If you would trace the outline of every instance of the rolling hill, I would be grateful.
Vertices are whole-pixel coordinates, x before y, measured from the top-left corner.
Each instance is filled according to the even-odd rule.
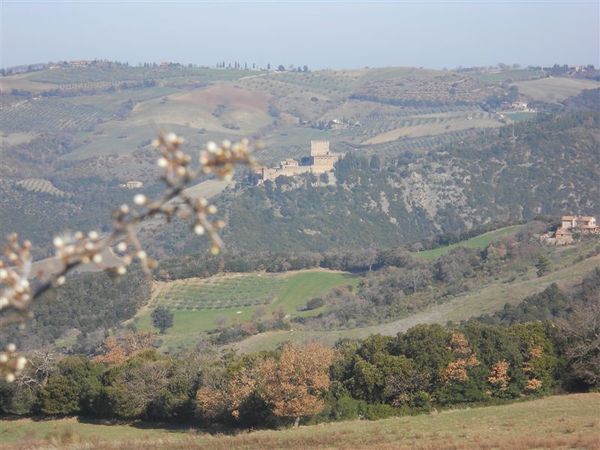
[[[284,158],[305,156],[310,139],[329,139],[335,152],[381,156],[385,169],[401,176],[362,197],[356,206],[345,206],[347,189],[337,193],[330,224],[314,220],[310,212],[297,224],[282,224],[278,215],[268,220],[271,199],[257,205],[248,193],[222,199],[240,241],[233,244],[237,248],[249,248],[254,237],[239,233],[238,209],[254,208],[248,220],[267,236],[282,236],[273,242],[255,240],[257,246],[283,249],[364,246],[367,240],[342,234],[334,240],[328,229],[338,225],[356,228],[358,236],[375,235],[379,244],[393,245],[410,243],[427,235],[460,230],[491,221],[531,217],[536,211],[554,214],[565,208],[578,209],[585,203],[588,214],[596,212],[594,200],[580,199],[581,186],[566,181],[558,193],[569,200],[570,205],[553,200],[561,183],[536,187],[532,203],[519,210],[506,199],[490,198],[489,188],[511,189],[510,177],[537,176],[539,160],[507,161],[508,148],[502,148],[497,159],[491,146],[508,147],[511,128],[502,127],[524,117],[488,108],[489,98],[504,99],[514,95],[514,84],[523,100],[540,100],[537,91],[561,99],[597,85],[594,81],[565,77],[544,78],[544,74],[534,69],[476,71],[470,72],[396,68],[303,72],[273,72],[182,67],[132,67],[116,64],[94,67],[62,67],[0,78],[1,192],[8,220],[0,220],[0,235],[16,227],[42,248],[39,257],[67,221],[75,228],[108,227],[111,219],[107,211],[130,197],[119,185],[130,180],[141,180],[150,194],[159,189],[151,140],[159,130],[173,131],[184,136],[193,156],[206,141],[247,136],[267,144],[258,158],[267,165]],[[572,129],[560,146],[575,145],[584,158],[596,143],[592,134]],[[31,178],[68,194],[63,198],[19,188]],[[182,249],[172,242],[167,245],[154,242],[161,257]],[[579,161],[570,157],[551,171],[560,173]],[[534,145],[554,147],[543,151],[561,152],[553,138],[546,142],[539,140]],[[353,181],[354,196],[373,187],[356,187],[373,177],[365,176],[357,186]],[[531,151],[517,137],[517,155]],[[471,163],[477,153],[487,160],[480,168]],[[274,209],[285,216],[291,206],[275,204]],[[596,161],[585,160],[584,165],[595,175]],[[331,195],[324,191],[322,207],[328,210]],[[390,204],[390,213],[369,205]],[[52,218],[40,212],[50,208],[57,212]],[[349,211],[357,223],[342,220]],[[197,251],[198,245],[187,242],[184,247]],[[458,215],[447,204],[461,206]],[[475,153],[465,158],[463,146]],[[536,132],[523,127],[528,137]],[[17,211],[11,204],[26,205]]]

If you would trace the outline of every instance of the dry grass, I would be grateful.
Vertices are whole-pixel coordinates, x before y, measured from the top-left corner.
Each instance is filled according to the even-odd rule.
[[[174,94],[169,96],[151,100],[137,104],[127,121],[139,125],[153,121],[159,124],[177,125],[232,134],[240,134],[253,133],[272,122],[272,118],[268,114],[269,95],[261,92],[240,88],[230,84],[222,84],[198,89],[182,94]],[[224,127],[227,123],[239,128],[232,129]]]
[[[371,422],[359,421],[304,426],[296,429],[245,431],[234,435],[212,434],[192,429],[144,428],[127,425],[99,425],[78,423],[72,419],[37,423],[26,419],[12,422],[0,422],[0,434],[6,444],[0,447],[9,449],[58,448],[131,449],[193,449],[208,448],[212,450],[238,448],[251,449],[283,448],[288,449],[515,449],[547,448],[552,449],[578,448],[583,449],[600,449],[600,394],[578,394],[566,396],[558,396],[506,405],[449,411],[421,416],[395,418]],[[51,429],[43,439],[34,440],[36,427]],[[19,439],[14,439],[15,433],[20,428]]]
[[[578,95],[582,90],[600,88],[600,83],[592,80],[557,77],[549,77],[535,80],[525,81],[515,83],[518,87],[520,92],[526,96],[538,101],[551,102],[559,102],[571,96]]]

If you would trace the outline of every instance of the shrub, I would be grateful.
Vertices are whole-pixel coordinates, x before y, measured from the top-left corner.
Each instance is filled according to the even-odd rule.
[[[313,298],[307,302],[305,306],[302,310],[307,311],[313,310],[322,307],[325,303],[325,301],[321,298]]]

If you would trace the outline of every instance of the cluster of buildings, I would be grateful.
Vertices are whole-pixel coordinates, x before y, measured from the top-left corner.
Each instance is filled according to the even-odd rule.
[[[340,155],[335,153],[330,153],[329,141],[311,141],[310,156],[299,161],[294,159],[288,159],[281,161],[278,167],[269,168],[267,167],[261,167],[256,170],[255,174],[258,184],[262,183],[266,180],[274,180],[280,176],[294,176],[306,173],[320,174],[333,171],[335,163],[339,160]]]
[[[556,231],[545,234],[541,237],[543,242],[552,245],[567,245],[574,242],[574,233],[585,235],[592,234],[600,234],[600,227],[597,223],[595,217],[591,216],[578,216],[567,215],[561,217],[561,224]]]

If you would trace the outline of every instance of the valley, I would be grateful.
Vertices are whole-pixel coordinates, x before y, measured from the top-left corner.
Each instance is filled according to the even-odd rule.
[[[595,1],[288,1],[0,1],[0,401],[0,450],[168,449],[372,449],[471,450],[600,449],[600,5]]]
[[[131,266],[121,250],[107,249],[100,255],[104,265],[93,265],[94,256],[35,302],[27,329],[11,325],[0,330],[0,341],[15,342],[31,362],[17,383],[0,382],[0,411],[11,419],[0,421],[7,448],[72,445],[119,448],[268,447],[353,447],[401,445],[428,448],[450,442],[457,448],[477,448],[483,441],[499,448],[534,445],[588,445],[595,437],[591,393],[552,397],[557,392],[584,392],[597,387],[595,363],[590,355],[577,356],[577,332],[593,333],[599,283],[600,249],[597,234],[576,229],[568,245],[550,245],[540,237],[558,235],[561,215],[600,215],[599,112],[594,100],[600,92],[600,81],[576,72],[555,76],[538,69],[435,70],[411,68],[301,71],[235,70],[177,66],[163,68],[110,65],[103,67],[63,67],[1,77],[0,233],[15,229],[34,242],[34,272],[62,264],[51,256],[56,234],[71,239],[64,225],[107,236],[123,211],[141,210],[164,191],[165,172],[152,139],[171,131],[182,136],[192,170],[201,169],[209,157],[200,150],[212,140],[229,150],[230,141],[250,137],[259,166],[272,167],[285,160],[303,174],[257,179],[254,166],[225,177],[219,170],[176,188],[185,194],[164,204],[171,213],[145,220],[124,248],[135,248]],[[214,226],[222,220],[223,252],[190,231],[185,204],[196,214],[214,214]],[[541,435],[527,435],[510,418],[541,408],[548,410],[536,418]],[[309,149],[312,141],[336,154],[334,163],[321,173]],[[284,431],[239,431],[256,428],[281,428],[293,424],[304,426]],[[143,268],[150,254],[158,263]],[[39,414],[54,420],[35,422]],[[364,418],[378,422],[342,422]],[[496,438],[497,429],[512,430]]]
[[[533,193],[532,202],[521,209],[507,198],[486,198],[486,189],[479,186],[490,179],[485,166],[496,167],[507,179],[495,177],[491,181],[502,192],[525,168],[536,183],[542,154],[529,159],[531,134],[545,134],[549,124],[537,124],[535,118],[556,107],[556,102],[600,87],[599,81],[569,77],[548,77],[535,69],[458,71],[405,68],[288,72],[193,68],[175,65],[164,68],[107,64],[100,66],[61,67],[0,78],[0,133],[3,137],[0,188],[7,213],[0,221],[0,233],[5,234],[16,224],[44,250],[37,256],[46,256],[51,235],[61,231],[60,224],[66,219],[77,228],[88,228],[93,221],[106,229],[110,223],[108,211],[130,195],[118,186],[132,180],[142,182],[149,193],[160,189],[150,140],[159,132],[172,131],[183,136],[193,158],[207,141],[248,137],[265,147],[256,155],[260,163],[268,166],[286,158],[305,156],[311,140],[329,140],[333,151],[356,159],[378,156],[380,168],[397,174],[386,181],[391,190],[382,185],[363,188],[379,190],[356,203],[366,210],[358,215],[362,223],[351,223],[358,210],[345,219],[344,191],[355,182],[340,181],[335,206],[320,206],[326,210],[342,208],[334,214],[342,226],[359,226],[379,237],[377,245],[410,244],[423,237],[468,229],[492,221],[533,218],[537,214],[559,214],[565,211],[564,197],[575,195],[573,209],[584,203],[591,214],[599,212],[592,195],[577,199],[583,190],[561,176],[566,159],[538,179],[543,185]],[[249,204],[248,189],[237,189],[218,197],[232,226],[229,241],[237,250],[267,246],[274,250],[310,247],[364,246],[364,242],[336,241],[328,233],[329,224],[311,220],[310,211],[297,229],[278,223],[280,212],[285,218],[288,205]],[[278,239],[265,242],[236,227],[238,206],[261,216],[243,219]],[[581,142],[583,162],[595,177],[598,172],[585,155],[598,145],[595,137],[573,127],[569,141]],[[143,240],[163,257],[186,248],[196,251],[199,245],[187,240],[184,246],[147,236]],[[378,211],[369,206],[384,196],[392,209],[384,217],[370,216]],[[474,148],[487,162],[477,169],[462,149]],[[563,184],[560,201],[545,200],[554,183]],[[556,142],[543,152],[555,155],[567,151],[568,142]],[[38,212],[50,205],[59,213],[56,222]],[[506,160],[507,145],[516,147],[519,161]],[[539,85],[546,96],[558,96],[546,104],[534,88]],[[461,211],[448,216],[446,205],[460,205]],[[536,108],[521,113],[518,107],[532,101]],[[276,212],[272,225],[265,224],[269,209]],[[238,173],[234,181],[243,188],[245,173]],[[318,231],[311,243],[302,230]],[[28,205],[16,211],[11,205],[17,201]],[[171,228],[178,240],[182,230]],[[370,178],[361,175],[361,185]],[[391,237],[382,242],[382,233]]]

